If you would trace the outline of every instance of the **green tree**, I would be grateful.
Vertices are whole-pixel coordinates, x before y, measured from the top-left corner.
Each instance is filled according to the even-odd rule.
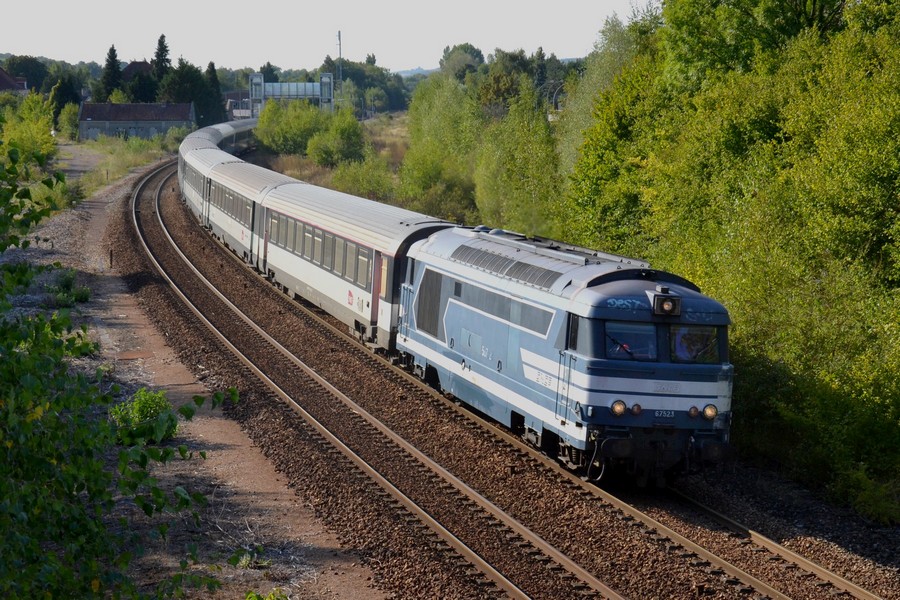
[[[481,50],[468,43],[454,45],[453,47],[448,46],[444,49],[443,54],[439,62],[441,71],[461,82],[464,81],[467,74],[472,72],[476,72],[480,66],[485,63],[484,55]]]
[[[514,230],[530,236],[540,235],[549,236],[553,233],[551,214],[560,187],[557,175],[557,159],[554,140],[546,115],[546,106],[526,81],[522,83],[523,92],[513,103],[508,114],[501,120],[490,125],[479,148],[477,165],[475,170],[476,202],[481,216],[489,226]]]
[[[52,156],[56,151],[56,144],[51,132],[54,128],[54,121],[53,114],[54,106],[51,100],[44,100],[40,94],[30,92],[21,102],[17,108],[7,107],[4,114],[5,123],[2,130],[2,140],[7,146],[16,148],[26,156],[30,156],[36,154],[47,157]]]
[[[163,81],[171,68],[171,60],[169,56],[169,49],[167,44],[165,35],[160,35],[155,52],[154,57],[151,61],[152,73],[154,78],[158,84]]]
[[[409,112],[410,145],[400,170],[400,195],[408,208],[462,223],[477,219],[474,192],[473,169],[479,138],[484,122],[479,106],[458,81],[443,74],[434,74],[417,86]]]
[[[150,103],[155,102],[158,92],[159,86],[157,81],[152,74],[138,71],[126,86],[126,92],[133,102],[140,103]]]
[[[618,17],[614,16],[606,19],[592,53],[587,57],[585,70],[581,77],[570,77],[563,83],[567,97],[565,108],[561,113],[557,136],[560,161],[560,171],[564,176],[571,173],[584,141],[584,132],[592,125],[594,105],[601,93],[610,89],[614,84],[617,76],[634,58],[637,52],[638,44],[635,33],[635,28],[626,26]]]
[[[170,71],[160,86],[159,101],[163,102],[184,103],[194,102],[198,125],[203,126],[223,121],[222,115],[223,109],[221,95],[214,91],[209,81],[199,69],[182,58],[179,58],[177,66]]]
[[[257,137],[262,144],[279,154],[294,154],[305,155],[310,139],[316,134],[327,128],[326,117],[319,108],[307,102],[301,101],[286,101],[282,102],[268,101],[261,113],[256,133]]]
[[[76,142],[78,138],[78,130],[79,124],[78,120],[79,112],[79,106],[73,103],[69,103],[63,107],[57,119],[57,128],[63,137]]]
[[[264,65],[260,67],[259,72],[262,73],[264,81],[268,83],[276,83],[280,81],[279,77],[279,73],[280,69],[267,61]]]
[[[346,108],[338,111],[328,119],[328,128],[315,134],[310,139],[307,146],[307,153],[317,164],[332,168],[343,162],[354,161],[361,161],[364,156],[364,146],[363,129],[351,110]]]
[[[8,74],[14,77],[24,77],[29,90],[41,90],[45,80],[48,75],[48,67],[40,60],[34,57],[21,55],[13,55],[6,60],[5,69]]]
[[[70,73],[65,73],[53,87],[50,92],[50,97],[53,107],[54,119],[58,120],[60,113],[66,105],[72,104],[78,107],[81,102],[81,96],[80,87],[75,76]]]
[[[381,88],[373,88],[366,89],[365,98],[366,106],[371,110],[376,113],[384,110],[388,105],[388,100],[386,92]]]
[[[204,74],[209,90],[208,108],[204,104],[203,108],[210,116],[210,122],[214,123],[225,122],[226,116],[224,102],[215,64],[210,61]]]
[[[815,28],[820,34],[840,29],[844,25],[843,12],[846,0],[791,0],[787,2],[780,0],[677,0],[664,3],[663,15],[667,25],[663,32],[663,38],[669,58],[668,69],[671,80],[694,89],[703,80],[718,72],[736,71],[745,72],[751,69],[757,56],[779,51],[786,42],[804,30]]]
[[[109,48],[97,91],[95,101],[100,102],[106,102],[115,89],[122,89],[123,85],[122,72],[121,65],[118,59],[116,50],[114,45]]]
[[[487,75],[478,87],[478,98],[486,114],[496,118],[501,117],[505,114],[511,104],[522,90],[520,86],[523,80],[521,76],[526,74],[529,78],[533,78],[533,65],[521,49],[514,52],[506,52],[497,48],[490,58]],[[532,80],[526,79],[526,86],[530,86]]]

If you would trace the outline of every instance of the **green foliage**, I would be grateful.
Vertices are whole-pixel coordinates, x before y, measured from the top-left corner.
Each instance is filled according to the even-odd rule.
[[[335,189],[355,195],[387,203],[393,203],[396,195],[396,187],[395,178],[386,159],[379,156],[369,147],[365,150],[363,161],[344,162],[338,165],[333,172],[332,184]]]
[[[310,139],[307,145],[306,151],[310,158],[319,165],[332,168],[341,163],[345,162],[362,160],[364,151],[363,129],[351,110],[343,109],[327,118],[327,129],[314,134]]]
[[[48,75],[48,67],[40,60],[32,56],[20,55],[13,55],[8,58],[5,63],[4,70],[12,77],[24,77],[29,90],[41,90],[45,80]]]
[[[117,88],[112,91],[107,98],[107,102],[114,104],[123,104],[130,103],[132,100],[127,92],[126,92],[121,89]]]
[[[165,391],[151,391],[141,387],[130,399],[110,407],[109,416],[119,429],[119,440],[129,441],[137,438],[154,439],[157,443],[173,438],[177,431],[177,419],[171,402],[167,399]]]
[[[559,188],[555,144],[546,115],[546,107],[524,81],[523,91],[513,103],[508,114],[500,121],[489,126],[480,148],[475,173],[476,201],[480,215],[487,225],[516,231],[532,236],[551,236],[549,228],[552,222],[548,213],[554,209]]]
[[[52,103],[36,93],[29,93],[15,108],[9,107],[5,109],[3,118],[2,141],[8,145],[17,147],[23,154],[28,155],[36,154],[47,157],[52,157],[56,151],[56,144],[51,132],[54,128],[53,109]]]
[[[121,437],[108,419],[98,418],[100,410],[112,404],[111,394],[101,392],[102,369],[93,376],[71,373],[70,360],[96,352],[85,328],[75,329],[66,312],[28,317],[11,317],[7,295],[31,283],[38,269],[22,262],[3,264],[0,288],[0,383],[0,532],[0,596],[7,598],[63,598],[143,598],[127,574],[133,552],[141,550],[142,540],[133,536],[127,527],[110,528],[110,516],[120,496],[133,501],[149,516],[185,511],[204,504],[204,496],[179,488],[167,495],[150,474],[151,466],[190,455],[186,448],[147,447],[145,440],[161,441],[169,430],[169,421],[157,418],[119,450],[116,468],[110,468],[109,458],[116,455],[115,442]],[[51,210],[32,201],[34,164],[43,165],[43,156],[28,157],[12,146],[0,175],[0,237],[3,249],[26,245],[25,236]],[[181,595],[185,586],[201,584],[212,590],[219,584],[212,578],[184,571],[160,585],[161,595]],[[61,271],[54,287],[78,293],[73,270]],[[177,411],[189,419],[196,409],[188,404]],[[171,523],[160,522],[156,534],[165,535]],[[135,403],[143,407],[157,402],[153,397]],[[43,180],[42,186],[54,186],[61,178]],[[222,401],[221,393],[213,397],[214,408]],[[197,396],[193,405],[201,406],[205,400]]]
[[[575,163],[584,140],[584,133],[592,124],[592,112],[594,104],[599,94],[610,89],[613,85],[617,76],[632,59],[637,51],[637,41],[632,33],[633,28],[628,28],[616,17],[606,19],[600,33],[600,38],[595,46],[595,50],[587,58],[583,75],[566,82],[565,90],[567,97],[565,108],[562,112],[557,134],[558,146],[558,153],[560,157],[560,173],[570,173]]]
[[[845,31],[833,22],[827,38],[796,13],[786,30],[768,11],[775,5],[754,2],[757,33],[750,25],[740,32],[751,39],[728,38],[723,32],[733,31],[739,2],[720,3],[716,12],[698,10],[702,2],[667,3],[670,12],[661,45],[649,39],[608,90],[601,91],[574,172],[564,214],[575,242],[648,258],[654,266],[683,274],[726,305],[732,314],[732,359],[736,367],[733,440],[744,457],[772,463],[877,521],[898,522],[900,481],[900,323],[897,208],[900,190],[900,58],[895,42],[900,24],[879,11],[880,27],[852,12]],[[690,51],[673,47],[673,28],[712,34],[713,40],[685,35],[684,44],[699,44]],[[673,81],[675,71],[690,77]],[[834,6],[826,3],[823,19]]]
[[[62,108],[57,121],[57,125],[59,132],[62,137],[71,141],[77,140],[78,134],[78,124],[79,106],[73,103],[69,103]]]
[[[68,308],[73,306],[77,303],[82,303],[87,301],[90,297],[90,289],[85,286],[75,286],[76,272],[72,269],[66,269],[58,273],[55,283],[46,287],[46,292],[51,298],[50,305],[59,308]]]
[[[312,104],[298,101],[299,102],[268,102],[260,115],[256,135],[260,143],[279,154],[295,154],[306,155],[309,141],[315,134],[326,130],[326,114]]]
[[[439,62],[440,69],[445,74],[461,82],[464,82],[467,74],[476,72],[485,61],[482,51],[469,43],[464,43],[455,45],[451,48],[450,46],[445,47],[443,54]]]
[[[94,88],[94,102],[106,102],[115,90],[122,88],[123,83],[121,67],[114,44],[108,51],[100,80]]]
[[[477,220],[474,193],[473,168],[483,119],[477,103],[456,80],[442,75],[433,75],[417,87],[409,113],[410,146],[400,171],[400,195],[408,208],[461,223]]]

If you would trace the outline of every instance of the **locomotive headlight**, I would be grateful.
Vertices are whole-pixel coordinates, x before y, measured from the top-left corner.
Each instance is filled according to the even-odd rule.
[[[613,415],[618,416],[622,416],[626,411],[626,405],[624,401],[620,400],[616,400],[611,406],[610,409]]]
[[[642,409],[641,405],[636,403],[631,408],[631,413],[635,416],[641,415]]]
[[[698,407],[692,405],[688,411],[688,413],[691,418],[695,418],[699,415],[699,411]]]
[[[717,407],[711,404],[709,404],[704,407],[703,412],[704,417],[708,420],[713,420],[717,416],[718,412]]]
[[[670,295],[668,287],[659,285],[655,290],[660,293],[653,295],[653,311],[655,315],[672,316],[677,316],[681,314],[681,297]]]

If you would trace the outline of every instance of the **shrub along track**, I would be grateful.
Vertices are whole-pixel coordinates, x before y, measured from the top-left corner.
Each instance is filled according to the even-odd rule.
[[[261,320],[272,320],[287,347],[346,389],[347,393],[426,453],[434,457],[475,488],[489,495],[498,505],[540,531],[545,538],[629,597],[746,597],[739,587],[729,583],[715,570],[705,570],[689,557],[672,553],[671,546],[650,532],[631,527],[621,514],[588,494],[574,494],[539,462],[505,448],[483,430],[394,377],[385,377],[384,368],[370,353],[319,327],[309,327],[307,313],[231,259],[198,227],[172,193],[164,206],[182,247],[197,266],[217,282],[223,292]],[[473,591],[454,587],[465,575],[451,573],[439,578],[434,572],[431,553],[411,544],[404,554],[404,542],[387,545],[366,529],[375,520],[370,503],[357,497],[359,486],[345,478],[334,460],[312,460],[320,450],[317,440],[307,440],[295,430],[282,426],[294,417],[271,401],[253,380],[242,380],[232,360],[219,354],[218,345],[202,328],[198,330],[177,303],[170,305],[163,289],[150,310],[175,334],[168,336],[181,347],[183,358],[188,365],[202,365],[200,374],[215,389],[233,386],[241,390],[242,401],[230,411],[296,487],[346,539],[365,540],[369,560],[385,587],[404,595],[469,597]],[[136,288],[157,287],[155,279],[147,269],[132,279]],[[414,527],[402,535],[395,523],[402,540],[413,541],[417,536]],[[817,597],[807,593],[793,593],[793,597]]]

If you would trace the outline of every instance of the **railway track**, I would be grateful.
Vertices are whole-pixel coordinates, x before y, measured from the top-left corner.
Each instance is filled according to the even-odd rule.
[[[173,254],[172,245],[165,246],[157,210],[147,210],[145,202],[152,194],[140,194],[135,204],[135,224],[153,260],[181,297],[247,367],[267,383],[273,392],[292,406],[323,440],[345,457],[357,471],[374,481],[385,493],[377,492],[378,498],[386,497],[393,510],[407,511],[431,531],[430,545],[442,544],[470,563],[474,569],[466,569],[466,577],[486,593],[492,586],[512,598],[541,597],[589,597],[622,598],[618,594],[558,552],[434,462],[414,448],[285,349],[211,287],[197,284],[199,273]],[[459,562],[449,551],[444,562]]]
[[[303,411],[329,425],[330,435],[314,426],[289,433],[270,430],[270,455],[287,474],[300,457],[316,455],[325,444],[336,448],[322,466],[351,484],[329,492],[338,496],[372,487],[372,500],[349,499],[349,505],[386,504],[392,508],[379,518],[389,530],[406,529],[403,540],[423,538],[422,529],[429,531],[429,541],[412,552],[421,571],[438,564],[443,577],[433,584],[446,597],[485,597],[500,596],[546,598],[602,597],[817,598],[842,588],[828,588],[805,577],[770,576],[771,561],[752,555],[735,565],[593,486],[584,483],[502,432],[490,436],[463,411],[422,389],[418,383],[395,371],[386,375],[385,362],[337,332],[324,330],[314,317],[226,255],[191,219],[172,193],[160,209],[146,207],[142,194],[135,194],[137,228],[149,232],[158,213],[171,222],[177,244],[190,254],[189,261],[212,280],[223,296],[201,300],[201,313],[222,326],[224,338],[238,339],[255,366],[241,366],[254,379],[262,371],[270,372],[279,394],[300,399]],[[273,358],[270,341],[256,341],[261,334],[223,304],[225,295],[244,307],[249,320],[269,329],[286,353],[310,364],[304,370],[296,358]],[[196,274],[171,257],[162,260],[165,269],[180,272],[172,278],[184,283],[186,297],[211,297],[195,284]],[[310,372],[319,372],[343,391],[336,395]],[[259,423],[246,407],[237,409],[249,425]],[[350,456],[354,448],[362,461],[374,464],[372,473]],[[450,587],[462,581],[478,581],[462,591]],[[298,428],[296,420],[279,411],[279,418]],[[218,360],[210,350],[207,370]],[[264,407],[271,412],[271,398],[261,398]]]

